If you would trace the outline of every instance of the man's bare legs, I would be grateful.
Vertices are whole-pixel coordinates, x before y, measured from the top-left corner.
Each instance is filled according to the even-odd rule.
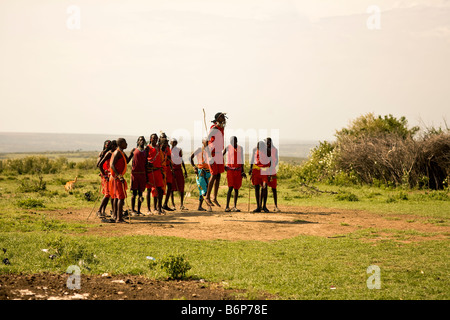
[[[207,192],[205,196],[205,201],[209,206],[216,205],[220,208],[220,205],[217,200],[218,188],[219,190],[221,175],[219,172],[219,174],[213,175],[210,180],[208,184],[208,187]],[[213,190],[214,188],[214,190],[213,200],[212,203],[210,197]]]

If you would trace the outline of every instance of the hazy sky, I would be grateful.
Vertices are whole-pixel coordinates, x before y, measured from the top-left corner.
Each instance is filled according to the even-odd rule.
[[[259,129],[278,130],[282,139],[290,137],[303,140],[333,140],[335,131],[347,125],[350,120],[368,112],[384,115],[406,116],[411,125],[443,125],[443,118],[450,123],[450,0],[421,0],[411,1],[379,0],[222,0],[177,1],[131,0],[1,0],[0,8],[0,132],[110,133],[116,135],[146,135],[163,130],[169,134],[178,128],[194,132],[195,123],[203,120],[202,108],[206,109],[208,125],[217,111],[228,112],[228,129],[255,130]],[[380,29],[370,31],[366,21],[374,15],[366,11],[371,4],[381,8]],[[80,9],[80,29],[70,29],[66,23],[74,15],[66,11],[73,4]]]

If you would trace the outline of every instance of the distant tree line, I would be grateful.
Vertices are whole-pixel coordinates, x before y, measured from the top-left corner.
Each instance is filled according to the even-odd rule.
[[[55,159],[51,159],[45,156],[26,156],[28,157],[13,159],[8,159],[0,160],[0,173],[7,174],[45,174],[60,173],[72,169],[96,169],[96,158],[87,159],[79,162],[73,162],[64,157],[59,157]]]
[[[354,119],[348,126],[335,132],[336,141],[324,141],[312,150],[306,162],[299,166],[295,166],[281,163],[278,173],[280,179],[294,177],[302,183],[317,182],[324,182],[337,185],[350,184],[364,184],[394,186],[405,186],[411,188],[445,189],[449,187],[450,159],[450,128],[423,128],[415,127],[409,128],[407,119],[403,117],[397,118],[391,115],[379,116],[370,113]],[[24,158],[0,160],[0,174],[40,174],[59,173],[69,169],[96,170],[96,159],[92,158],[77,162],[68,161],[64,156],[53,160],[43,156],[29,156]]]

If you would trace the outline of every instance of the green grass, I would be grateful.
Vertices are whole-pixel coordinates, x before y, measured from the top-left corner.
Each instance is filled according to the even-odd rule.
[[[172,237],[139,236],[101,237],[83,235],[93,225],[64,222],[48,216],[47,211],[64,212],[68,210],[92,208],[95,202],[87,199],[84,193],[99,194],[100,179],[97,171],[74,168],[63,173],[45,174],[38,185],[38,175],[0,175],[0,248],[7,249],[6,253],[0,252],[0,256],[10,259],[11,265],[0,264],[0,273],[18,273],[65,272],[68,266],[83,261],[82,273],[135,274],[157,279],[166,278],[164,270],[152,266],[146,255],[161,261],[172,255],[183,255],[191,267],[186,276],[225,283],[230,288],[248,289],[252,292],[263,290],[286,299],[449,299],[449,240],[431,240],[435,234],[410,230],[396,230],[367,228],[331,238],[308,236],[270,242],[213,240],[209,241],[191,240]],[[313,184],[317,191],[300,185],[290,178],[287,170],[278,181],[279,204],[361,210],[385,215],[386,219],[396,220],[399,213],[413,216],[407,219],[412,228],[417,222],[414,216],[427,218],[424,223],[448,228],[450,207],[448,191],[403,190],[365,186],[332,186],[324,184]],[[367,269],[372,264],[381,268],[381,290],[369,290],[366,285]],[[239,203],[248,203],[249,180],[243,182]],[[71,193],[64,192],[64,183],[78,176],[77,188]],[[431,239],[426,241],[403,243],[417,236]],[[225,202],[226,187],[219,192],[220,202]],[[194,181],[192,199],[196,199],[197,194]],[[193,179],[192,174],[186,183],[186,190]],[[253,190],[251,190],[251,204],[255,205]],[[269,207],[274,203],[269,190]],[[49,254],[57,254],[58,258],[50,259]],[[353,226],[351,220],[341,226]],[[221,185],[226,185],[224,174]],[[330,286],[335,286],[337,290],[330,290]],[[129,182],[129,170],[126,177]]]
[[[150,255],[160,261],[173,254],[184,255],[192,268],[187,274],[188,277],[226,283],[228,287],[255,290],[262,290],[273,294],[283,299],[448,299],[450,295],[448,291],[449,281],[448,246],[439,241],[426,241],[419,244],[401,245],[392,240],[382,241],[376,246],[348,236],[334,239],[306,236],[273,242],[241,241],[234,242],[221,240],[207,241],[189,240],[171,237],[129,236],[118,238],[75,236],[63,236],[55,241],[55,236],[48,233],[0,233],[0,246],[7,249],[6,255],[12,264],[0,266],[0,273],[11,273],[64,272],[70,264],[76,264],[81,258],[84,262],[83,273],[100,273],[145,275],[151,278],[162,279],[167,278],[167,274],[159,268],[151,268],[146,256]],[[381,290],[369,290],[366,285],[366,281],[369,276],[365,271],[369,265],[376,265],[381,268]],[[56,250],[48,244],[59,242],[64,244],[62,257],[50,259],[48,255]],[[332,285],[338,289],[329,290]],[[42,249],[50,249],[44,253]]]
[[[315,184],[314,186],[325,193],[319,193],[311,194],[308,189],[301,186],[291,179],[287,179],[280,182],[278,189],[280,203],[289,205],[310,206],[317,206],[331,208],[358,210],[365,210],[376,213],[387,214],[407,214],[416,215],[424,217],[448,219],[450,212],[450,197],[448,191],[414,190],[392,189],[367,186],[332,186],[324,184]],[[273,203],[271,196],[271,192],[269,190],[269,203]],[[339,194],[332,194],[326,192],[336,192]]]

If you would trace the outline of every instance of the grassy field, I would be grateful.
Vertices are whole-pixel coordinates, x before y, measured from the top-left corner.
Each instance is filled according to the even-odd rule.
[[[194,240],[172,237],[138,235],[134,236],[110,237],[87,236],[86,232],[94,224],[80,223],[71,223],[47,217],[44,212],[93,208],[97,205],[96,200],[99,189],[99,177],[95,170],[73,168],[66,172],[40,175],[2,173],[0,179],[0,248],[5,248],[11,264],[0,264],[0,273],[17,273],[64,272],[68,265],[83,261],[86,267],[82,273],[102,274],[100,273],[144,275],[158,280],[167,276],[161,269],[149,264],[148,255],[160,260],[172,254],[185,256],[193,268],[186,275],[192,278],[201,278],[214,282],[223,282],[229,287],[249,290],[246,298],[252,299],[252,293],[261,290],[275,295],[281,299],[441,299],[445,300],[450,298],[448,222],[450,210],[449,191],[409,190],[363,186],[332,186],[323,184],[303,185],[286,175],[279,179],[279,204],[292,206],[337,208],[352,210],[363,210],[395,219],[399,214],[426,218],[425,222],[442,228],[445,240],[399,242],[417,234],[415,230],[390,230],[395,238],[379,241],[375,247],[372,242],[365,241],[367,237],[381,231],[375,227],[363,229],[334,238],[301,235],[285,240],[264,242],[256,241]],[[366,282],[369,276],[366,271],[371,264],[381,268],[381,290],[368,290]],[[79,180],[78,188],[70,194],[65,192],[63,186],[66,181],[71,180],[76,176]],[[240,201],[247,201],[248,182],[244,182]],[[60,258],[51,260],[42,249],[60,253]],[[224,202],[225,188],[220,193],[220,201]],[[269,208],[274,203],[270,197]],[[197,195],[194,187],[192,198]],[[422,233],[425,237],[433,234]],[[337,290],[329,290],[332,285]],[[192,178],[186,182],[188,187]],[[82,161],[82,154],[77,161]]]

